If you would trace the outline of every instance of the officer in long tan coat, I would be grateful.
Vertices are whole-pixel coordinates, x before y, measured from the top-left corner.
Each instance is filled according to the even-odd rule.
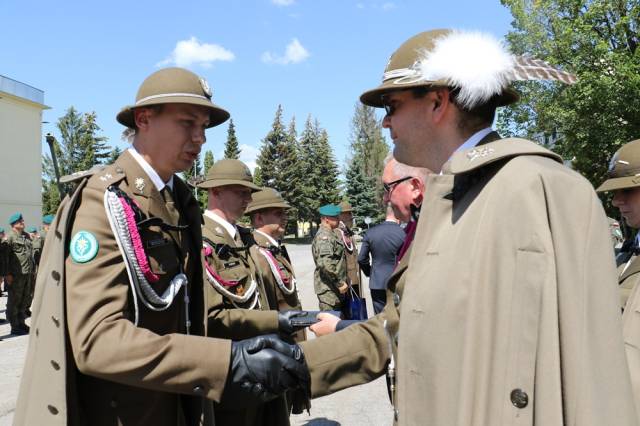
[[[224,159],[215,163],[210,169],[205,180],[197,185],[208,191],[208,205],[205,211],[203,224],[204,278],[206,283],[208,326],[208,336],[229,338],[235,340],[271,333],[291,334],[293,329],[288,321],[291,314],[279,314],[277,306],[270,301],[270,293],[261,279],[250,250],[255,242],[249,230],[235,223],[244,213],[251,199],[251,194],[261,189],[253,183],[252,176],[247,166],[239,160]],[[241,400],[224,398],[219,404],[214,404],[216,424],[256,426],[288,424],[289,414],[285,397],[283,396],[272,401],[256,406]]]
[[[190,168],[205,140],[205,129],[224,122],[230,114],[211,102],[211,92],[205,80],[182,68],[167,68],[154,73],[141,84],[134,106],[123,109],[116,119],[135,132],[132,147],[123,153],[115,163],[82,180],[74,194],[63,201],[52,226],[52,234],[46,241],[34,303],[33,326],[14,419],[15,425],[189,425],[212,424],[211,405],[204,402],[227,397],[265,401],[298,385],[300,350],[272,337],[239,342],[203,337],[206,329],[200,253],[201,243],[199,207],[188,186],[175,173]]]
[[[311,373],[313,395],[319,395],[361,382],[382,372],[392,343],[396,343],[397,394],[394,411],[399,425],[482,425],[637,425],[637,421],[624,355],[612,250],[604,211],[587,180],[562,165],[561,158],[531,142],[518,139],[502,139],[490,128],[496,108],[518,99],[508,84],[518,78],[553,78],[571,83],[571,76],[540,63],[514,57],[489,35],[439,30],[422,33],[406,41],[389,59],[382,85],[361,95],[363,103],[387,109],[383,124],[389,130],[395,145],[394,157],[401,162],[430,169],[437,173],[428,177],[421,216],[408,259],[403,285],[397,285],[395,295],[382,314],[361,326],[355,325],[339,333],[302,343]],[[386,342],[376,323],[386,320],[391,340]],[[357,374],[343,374],[358,365]],[[352,342],[341,348],[340,341]]]
[[[624,257],[618,267],[618,279],[621,307],[624,311],[623,316],[623,335],[630,375],[635,397],[636,411],[640,414],[640,295],[638,283],[640,279],[640,261],[637,234],[631,244],[618,257]],[[615,153],[611,160],[606,180],[597,188],[597,192],[613,192],[612,204],[619,210],[627,225],[636,230],[640,227],[640,180],[637,173],[640,168],[640,140],[635,140],[626,144]]]

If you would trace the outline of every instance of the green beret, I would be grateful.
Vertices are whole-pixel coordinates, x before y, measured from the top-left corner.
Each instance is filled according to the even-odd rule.
[[[54,219],[54,215],[50,214],[43,216],[42,220],[43,224],[45,224],[49,225],[52,223]]]
[[[17,222],[23,219],[23,217],[21,213],[19,212],[15,213],[9,218],[9,224],[12,225]]]
[[[340,206],[332,204],[328,204],[320,207],[318,210],[321,216],[337,217],[341,212],[342,211]]]
[[[37,227],[33,226],[29,226],[31,227],[26,228],[26,232],[30,233],[34,233],[38,231]]]

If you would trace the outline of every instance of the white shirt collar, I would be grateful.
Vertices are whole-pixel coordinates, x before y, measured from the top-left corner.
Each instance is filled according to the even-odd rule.
[[[135,148],[132,147],[127,149],[133,157],[140,165],[151,180],[159,193],[166,186],[168,186],[172,192],[173,190],[173,174],[168,182],[164,182],[158,174],[153,168]]]
[[[230,223],[212,211],[210,210],[205,210],[204,215],[208,217],[222,226],[229,234],[235,241],[236,234],[237,230],[236,226]]]
[[[273,246],[278,247],[279,247],[280,244],[272,237],[269,235],[257,229],[254,230],[254,231],[261,234],[262,235],[268,239],[268,240]]]
[[[456,151],[456,152],[464,150],[469,149],[476,146],[483,138],[494,130],[490,127],[485,128],[479,131],[474,134],[461,145]]]

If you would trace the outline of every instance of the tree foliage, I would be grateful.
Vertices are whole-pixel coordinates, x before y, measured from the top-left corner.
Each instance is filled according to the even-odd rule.
[[[364,217],[370,217],[378,220],[384,216],[385,210],[382,204],[382,193],[381,176],[384,165],[384,160],[388,153],[389,149],[383,135],[381,123],[376,117],[374,108],[359,103],[355,105],[354,115],[351,122],[350,151],[346,173],[346,193],[354,211],[354,217],[357,223],[362,226]]]
[[[227,138],[225,145],[224,158],[231,159],[239,159],[240,153],[241,153],[235,131],[235,126],[232,119],[230,119],[228,127]]]
[[[213,153],[209,150],[208,149],[205,153],[203,165],[202,175],[205,176],[207,175],[209,170],[211,167],[215,162]]]
[[[568,160],[572,160],[572,166],[597,186],[604,179],[610,157],[620,146],[638,137],[640,130],[640,57],[636,52],[638,43],[638,24],[640,12],[638,1],[618,0],[500,0],[513,14],[512,30],[506,37],[513,52],[537,57],[576,74],[579,82],[572,86],[543,82],[529,82],[516,85],[523,95],[519,104],[500,110],[497,126],[502,133],[532,138],[541,142],[551,142],[551,148]]]
[[[89,169],[96,165],[107,163],[113,153],[106,144],[107,138],[98,134],[100,130],[95,112],[83,113],[78,112],[74,107],[70,107],[56,124],[60,136],[53,144],[58,163],[61,176],[68,175],[72,173]],[[42,197],[43,207],[47,213],[55,212],[59,204],[59,196],[53,164],[50,153],[45,153],[42,158],[44,179]],[[63,186],[64,191],[69,190]]]

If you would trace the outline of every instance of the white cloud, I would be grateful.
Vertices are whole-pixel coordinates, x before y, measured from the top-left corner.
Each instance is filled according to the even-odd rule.
[[[192,65],[198,65],[207,68],[212,66],[213,62],[218,61],[231,61],[235,59],[234,53],[217,44],[202,43],[195,37],[191,37],[190,39],[178,41],[172,53],[164,60],[158,63],[157,66],[163,66],[173,64],[182,67],[188,67]]]
[[[382,9],[386,11],[389,10],[394,9],[396,6],[396,4],[392,2],[386,2],[382,5]]]
[[[293,38],[291,42],[286,46],[285,55],[279,55],[268,51],[263,53],[261,58],[264,63],[272,63],[284,65],[299,63],[307,59],[310,55],[306,48],[301,44],[297,38]]]
[[[289,6],[295,3],[295,0],[272,0],[272,3],[278,6]]]

